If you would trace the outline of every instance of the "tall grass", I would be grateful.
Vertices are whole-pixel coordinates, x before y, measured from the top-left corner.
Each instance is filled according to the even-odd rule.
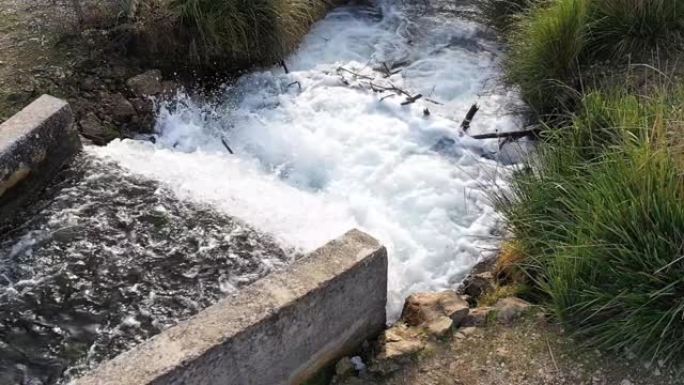
[[[586,87],[593,87],[597,75],[606,67],[610,69],[628,62],[650,62],[674,58],[681,54],[684,44],[684,3],[673,0],[550,0],[535,2],[530,9],[507,18],[516,20],[507,36],[512,49],[505,64],[508,82],[519,85],[524,99],[539,116],[565,112],[574,109],[578,97]],[[486,10],[494,7],[502,0],[485,0],[482,7]],[[501,22],[494,17],[492,24],[496,25]]]
[[[539,114],[553,113],[572,104],[575,97],[575,91],[579,77],[579,58],[585,48],[588,11],[587,0],[557,0],[551,4],[541,3],[534,7],[527,16],[520,19],[510,40],[511,44],[510,55],[505,63],[508,81],[519,86],[524,100]]]
[[[344,0],[148,0],[141,3],[137,11],[135,49],[158,65],[170,67],[176,70],[180,67],[189,67],[193,72],[198,71],[212,73],[238,71],[255,65],[272,64],[280,60],[294,49],[314,22],[322,18],[331,7],[341,4]]]
[[[651,56],[666,57],[681,50],[684,36],[684,2],[673,0],[593,0],[590,30],[590,42],[587,46],[587,50],[600,58],[614,59],[629,59],[635,61],[649,60]]]
[[[235,60],[260,62],[277,60],[287,54],[307,31],[310,26],[326,9],[326,2],[319,0],[171,0],[171,9],[197,37],[195,41],[195,54],[206,60],[219,57],[225,57]]]
[[[521,266],[535,282],[537,288],[568,327],[592,346],[623,352],[627,350],[643,357],[677,364],[684,358],[684,196],[680,147],[672,141],[682,135],[684,93],[681,89],[666,89],[649,96],[635,96],[626,91],[596,92],[584,98],[573,124],[544,143],[534,164],[522,169],[513,180],[510,190],[498,192],[497,203],[518,243],[528,257]]]

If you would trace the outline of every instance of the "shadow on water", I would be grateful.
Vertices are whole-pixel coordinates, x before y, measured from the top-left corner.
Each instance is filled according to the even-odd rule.
[[[214,303],[221,297],[287,263],[294,253],[281,249],[272,239],[255,231],[239,221],[189,203],[180,202],[157,184],[129,175],[112,164],[83,155],[73,163],[77,166],[62,172],[40,200],[12,226],[0,230],[0,384],[62,384],[101,361],[122,352]]]

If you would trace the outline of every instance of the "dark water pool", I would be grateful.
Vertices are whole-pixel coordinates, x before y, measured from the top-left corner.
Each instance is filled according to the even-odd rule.
[[[72,168],[63,171],[38,201],[12,224],[0,229],[0,384],[62,384],[105,359],[112,357],[215,302],[225,294],[257,279],[288,262],[293,253],[282,249],[269,237],[259,233],[237,220],[216,213],[206,208],[180,201],[156,183],[128,174],[112,164],[84,155],[77,159]]]

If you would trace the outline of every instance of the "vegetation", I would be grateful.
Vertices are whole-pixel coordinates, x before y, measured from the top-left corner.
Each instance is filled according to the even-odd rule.
[[[537,2],[527,7],[520,7],[524,14],[506,17],[511,20],[509,39],[511,51],[506,63],[509,82],[519,85],[524,99],[538,115],[551,115],[561,113],[574,108],[586,87],[592,88],[597,78],[602,81],[603,67],[613,69],[615,65],[638,61],[648,63],[661,61],[680,54],[683,47],[684,19],[684,3],[670,0],[554,0]],[[484,4],[497,3],[503,0],[486,0]]]
[[[545,130],[538,154],[516,172],[507,190],[499,191],[495,199],[511,230],[516,252],[524,256],[514,258],[532,283],[538,298],[548,303],[560,320],[591,346],[636,354],[648,359],[661,360],[674,365],[684,361],[684,187],[681,138],[684,125],[684,86],[677,85],[677,61],[682,59],[682,33],[684,29],[684,3],[664,0],[549,0],[518,8],[515,14],[506,14],[508,24],[496,28],[508,32],[510,51],[506,62],[507,80],[519,86],[522,94]],[[499,0],[484,0],[483,6],[488,15]],[[647,70],[635,71],[635,63],[644,63]],[[614,68],[609,75],[602,69]]]
[[[150,0],[142,3],[137,15],[136,32],[139,48],[151,57],[158,56],[177,65],[179,61],[196,69],[205,69],[211,71],[232,71],[249,67],[256,64],[271,64],[277,62],[293,50],[315,21],[321,18],[335,2],[319,0]]]

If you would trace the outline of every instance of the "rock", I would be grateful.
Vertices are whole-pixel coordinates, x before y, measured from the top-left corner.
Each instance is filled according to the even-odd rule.
[[[450,318],[455,326],[459,326],[463,319],[467,316],[469,309],[468,303],[452,291],[444,291],[437,293],[420,293],[414,294],[408,297],[405,303],[401,318],[410,326],[419,326],[429,324],[439,319],[444,316]]]
[[[165,94],[166,95],[171,95],[175,94],[179,87],[177,83],[173,81],[167,80],[161,82],[161,93]]]
[[[412,355],[422,350],[426,347],[426,342],[424,342],[418,332],[414,328],[410,328],[401,322],[384,331],[379,340],[380,344],[380,352],[377,359],[384,360],[395,360]]]
[[[119,136],[117,131],[103,124],[93,112],[88,112],[84,118],[79,121],[80,130],[83,136],[91,140],[98,145],[103,145],[116,138]]]
[[[497,321],[505,323],[509,323],[520,317],[521,315],[531,307],[531,304],[521,299],[514,297],[509,297],[501,299],[495,304],[494,308],[497,313]]]
[[[161,81],[162,77],[161,71],[157,70],[151,70],[135,76],[127,80],[126,84],[133,93],[138,97],[147,96],[153,96],[161,93],[163,89]]]
[[[136,98],[129,100],[137,112],[142,115],[152,115],[155,110],[153,101],[147,98]]]
[[[463,327],[459,328],[459,329],[455,336],[458,339],[464,339],[472,337],[475,338],[479,338],[483,337],[483,330],[480,328],[472,326],[467,326],[469,327]]]
[[[116,93],[109,96],[106,101],[107,109],[106,113],[112,117],[114,121],[121,123],[126,123],[132,121],[136,115],[136,110],[132,104],[120,93]]]
[[[440,337],[447,335],[449,331],[451,331],[453,324],[454,323],[452,319],[446,316],[442,316],[437,319],[426,324],[425,329],[432,335]]]
[[[97,87],[97,82],[94,78],[89,76],[81,80],[80,86],[81,90],[86,91],[92,91],[96,89]]]
[[[463,283],[463,293],[477,299],[494,289],[494,277],[492,273],[488,271],[480,273],[471,275],[466,278]]]
[[[480,308],[471,309],[469,313],[462,322],[461,326],[481,326],[485,325],[489,316],[493,309],[490,307],[478,307]]]
[[[339,380],[345,379],[354,375],[356,371],[355,367],[352,361],[349,357],[343,357],[335,366],[335,374]]]

